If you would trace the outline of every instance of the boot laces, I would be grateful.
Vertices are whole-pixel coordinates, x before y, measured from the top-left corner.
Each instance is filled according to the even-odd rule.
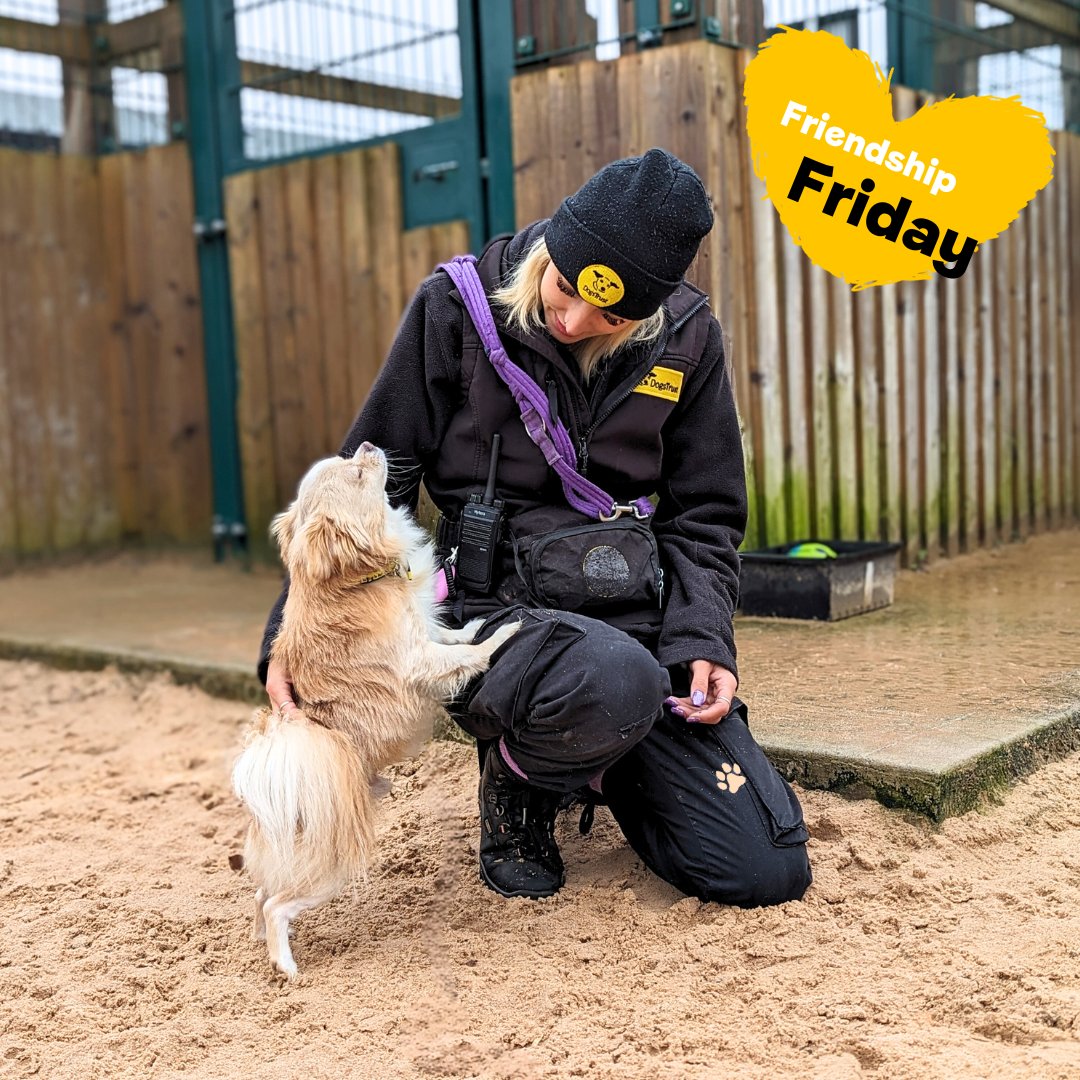
[[[595,809],[600,801],[589,788],[582,788],[564,795],[558,806],[558,810],[572,811],[581,806],[581,811],[578,828],[581,835],[588,836],[591,832],[594,823]]]
[[[544,792],[528,788],[513,790],[500,786],[488,793],[488,802],[491,807],[494,828],[503,838],[503,843],[514,851],[519,858],[550,858],[557,850],[554,837],[555,809],[554,801]]]

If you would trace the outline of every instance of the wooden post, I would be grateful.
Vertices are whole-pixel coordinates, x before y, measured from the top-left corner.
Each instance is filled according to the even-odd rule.
[[[1075,133],[1080,132],[1080,77],[1074,76],[1070,78],[1063,78],[1064,108],[1063,125],[1066,131]],[[1080,44],[1062,44],[1060,64],[1063,71],[1080,71]]]
[[[763,9],[763,0],[730,0],[730,32],[733,40],[754,50],[765,38],[765,23]]]
[[[187,123],[187,96],[184,59],[184,38],[182,20],[176,20],[162,25],[164,32],[160,45],[162,71],[166,77],[168,108],[168,129],[170,140],[181,137],[186,133]]]
[[[556,56],[547,61],[551,66],[594,59],[597,36],[597,20],[586,12],[584,0],[563,0],[554,3],[547,0],[514,0],[514,40],[530,37],[534,40],[534,54],[540,55],[584,44],[590,47]]]
[[[945,55],[945,51],[956,41],[952,34],[939,34],[935,38],[932,72],[933,91],[939,98],[952,94],[960,97],[978,94],[978,58],[956,58]],[[974,16],[975,5],[969,0],[938,0],[935,16],[959,27],[975,27]]]
[[[64,121],[60,147],[62,153],[94,154],[100,150],[104,139],[114,137],[115,125],[109,68],[96,62],[95,36],[92,26],[89,36],[91,51],[89,62],[85,65],[64,61],[62,68],[64,101],[63,110]],[[60,7],[59,22],[83,25],[104,21],[106,16],[106,0],[72,0]]]

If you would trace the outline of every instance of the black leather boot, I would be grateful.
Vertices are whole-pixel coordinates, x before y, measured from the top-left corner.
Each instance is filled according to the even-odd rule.
[[[479,785],[479,798],[481,827],[480,850],[480,875],[485,884],[503,896],[538,898],[553,895],[563,885],[565,878],[564,867],[554,836],[554,822],[560,799],[557,794],[529,786],[507,766],[497,745],[491,745],[486,755]]]

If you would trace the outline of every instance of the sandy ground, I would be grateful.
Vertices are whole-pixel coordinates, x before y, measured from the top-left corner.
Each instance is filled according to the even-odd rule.
[[[938,827],[878,806],[805,791],[816,883],[803,902],[750,913],[687,900],[643,869],[603,809],[588,839],[565,814],[558,827],[569,879],[561,894],[545,902],[502,901],[475,879],[475,757],[471,748],[442,742],[394,772],[395,792],[384,802],[380,861],[369,884],[297,923],[294,948],[304,975],[289,986],[270,975],[263,947],[250,940],[250,888],[227,864],[245,825],[226,778],[247,709],[159,679],[57,672],[26,663],[0,663],[0,755],[0,1075],[49,1077],[454,1078],[674,1077],[1075,1077],[1080,1074],[1080,756],[1044,768],[993,805]]]

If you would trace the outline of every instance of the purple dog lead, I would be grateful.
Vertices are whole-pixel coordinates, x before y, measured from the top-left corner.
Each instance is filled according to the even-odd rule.
[[[509,358],[500,338],[472,255],[463,255],[441,264],[439,268],[447,272],[459,291],[491,363],[514,397],[520,409],[523,423],[530,438],[542,451],[548,463],[559,476],[567,500],[574,509],[602,521],[612,520],[630,511],[639,519],[647,519],[654,511],[647,497],[640,497],[628,506],[621,506],[607,493],[579,473],[574,466],[576,456],[570,434],[561,420],[552,422],[545,393],[526,373]]]

